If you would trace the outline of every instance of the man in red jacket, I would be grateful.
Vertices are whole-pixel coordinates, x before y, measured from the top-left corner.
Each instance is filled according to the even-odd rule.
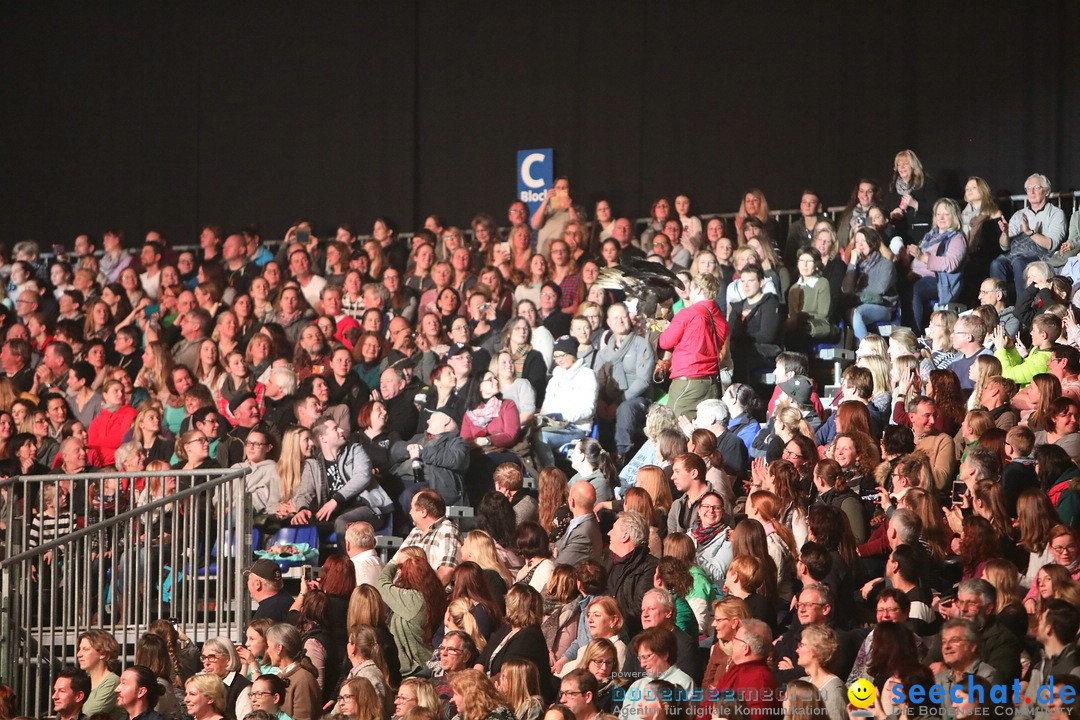
[[[715,692],[716,708],[714,715],[731,718],[747,716],[762,719],[778,715],[781,704],[776,680],[767,662],[772,645],[772,634],[767,624],[759,620],[747,619],[741,621],[732,643],[732,660],[734,664],[719,680],[715,689],[705,696],[709,700]]]
[[[671,350],[671,384],[668,396],[668,404],[676,418],[684,416],[691,420],[696,418],[697,406],[702,400],[719,398],[719,369],[730,327],[715,301],[720,291],[719,281],[711,275],[701,274],[692,279],[689,289],[688,303],[674,318],[660,336],[659,345],[662,350]]]

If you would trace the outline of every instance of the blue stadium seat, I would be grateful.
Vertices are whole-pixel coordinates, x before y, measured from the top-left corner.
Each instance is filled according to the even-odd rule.
[[[280,544],[298,544],[303,543],[315,548],[319,547],[318,529],[312,525],[302,525],[300,526],[291,526],[283,528],[276,533],[268,543],[268,547]],[[295,560],[277,560],[276,562],[283,573],[293,568],[307,563],[302,557]]]
[[[209,575],[216,575],[218,571],[217,560],[219,550],[219,546],[216,540],[211,550],[211,560],[205,568],[200,568],[197,574],[200,578]],[[256,528],[252,528],[252,550],[260,549],[261,532]],[[235,531],[230,534],[230,544],[229,554],[235,556],[236,553]]]

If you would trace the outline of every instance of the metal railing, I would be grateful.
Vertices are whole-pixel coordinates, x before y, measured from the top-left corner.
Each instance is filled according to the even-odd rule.
[[[3,559],[0,563],[0,672],[19,698],[23,714],[39,717],[52,712],[48,704],[55,675],[66,665],[75,663],[79,635],[89,629],[105,629],[120,643],[122,658],[132,660],[135,645],[154,620],[174,617],[193,641],[221,635],[240,639],[252,612],[243,572],[251,558],[252,513],[243,479],[249,469],[221,470],[22,476],[0,481],[0,491],[6,494]]]
[[[1080,207],[1080,191],[1062,191],[1049,194],[1049,201],[1062,208],[1066,213],[1067,218]],[[770,216],[776,220],[782,233],[786,237],[788,226],[802,215],[799,209],[770,210]],[[999,206],[1003,211],[1009,210],[1014,212],[1024,206],[1027,195],[1001,196],[997,198]],[[703,223],[715,217],[730,221],[738,215],[736,211],[718,213],[714,212],[698,214]],[[838,205],[824,208],[822,213],[835,223],[843,212],[846,206]],[[640,237],[641,232],[653,221],[651,217],[640,217],[633,220],[636,236]],[[177,252],[198,250],[198,245],[178,245],[171,248]],[[282,239],[267,239],[262,243],[269,248],[275,249],[281,245]],[[413,232],[403,231],[396,234],[400,241],[408,243],[413,236]],[[471,240],[473,233],[471,228],[461,228],[466,240]],[[357,241],[362,243],[374,238],[370,235],[357,235]],[[39,255],[47,260],[53,257],[52,252],[43,252]],[[499,227],[498,231],[505,237],[510,227]],[[784,237],[773,239],[781,243]],[[97,251],[97,255],[102,255],[104,251]]]

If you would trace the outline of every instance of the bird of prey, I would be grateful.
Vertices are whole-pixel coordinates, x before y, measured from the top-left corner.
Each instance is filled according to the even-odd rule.
[[[677,296],[676,289],[686,289],[683,281],[667,268],[658,263],[627,256],[619,266],[600,269],[596,285],[605,289],[620,290],[626,293],[628,300],[637,301],[639,315],[651,317],[655,314],[656,308],[664,302],[673,301]]]

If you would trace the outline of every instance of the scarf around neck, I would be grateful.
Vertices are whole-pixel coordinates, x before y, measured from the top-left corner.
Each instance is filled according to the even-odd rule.
[[[699,518],[695,518],[689,532],[698,547],[704,547],[710,544],[715,540],[716,536],[722,532],[726,532],[727,528],[726,524],[722,522],[710,527],[703,527]]]
[[[902,196],[911,194],[913,188],[901,177],[897,176],[895,184],[895,189],[898,195]]]
[[[467,415],[472,423],[479,428],[486,428],[499,414],[501,409],[502,401],[500,397],[496,395],[489,399],[476,409],[467,411]]]
[[[935,227],[928,233],[920,243],[920,249],[926,252],[930,247],[939,242],[942,244],[939,250],[939,254],[943,254],[947,249],[948,244],[955,235],[959,234],[957,230],[951,229],[940,231]]]

